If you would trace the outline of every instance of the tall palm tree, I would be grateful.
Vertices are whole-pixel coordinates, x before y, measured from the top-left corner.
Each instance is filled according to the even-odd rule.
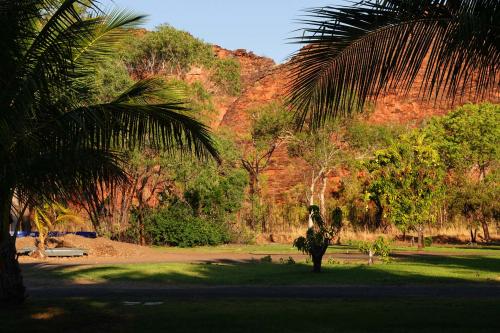
[[[15,250],[15,235],[11,236],[9,231],[11,204],[14,196],[22,203],[63,201],[83,191],[94,191],[103,186],[110,188],[126,179],[119,150],[140,146],[145,144],[170,150],[179,149],[187,153],[192,152],[199,157],[218,156],[206,127],[189,116],[182,103],[165,99],[165,91],[157,80],[140,81],[109,103],[97,105],[89,104],[95,64],[109,56],[128,29],[140,22],[143,18],[126,11],[118,11],[106,14],[101,11],[94,0],[5,0],[0,2],[0,131],[0,299],[22,301],[25,292]]]
[[[327,7],[308,10],[303,36],[297,37],[297,42],[307,45],[292,58],[292,64],[289,102],[297,109],[297,119],[299,126],[307,121],[320,126],[327,118],[345,115],[361,109],[367,101],[376,99],[380,94],[390,89],[405,93],[416,83],[417,74],[424,73],[419,86],[422,99],[438,101],[445,99],[454,103],[466,96],[478,99],[485,98],[500,87],[500,2],[496,0],[365,0],[350,6]]]

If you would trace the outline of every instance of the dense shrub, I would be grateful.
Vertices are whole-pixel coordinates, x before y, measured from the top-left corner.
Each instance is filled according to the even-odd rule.
[[[88,90],[89,99],[94,103],[106,103],[113,100],[134,84],[134,80],[130,76],[126,67],[123,61],[117,58],[110,58],[95,67],[95,75],[93,76],[92,89]]]
[[[210,80],[222,91],[231,95],[238,95],[241,90],[241,82],[240,65],[238,61],[232,58],[220,59],[216,56],[212,46],[184,31],[178,30],[168,25],[161,25],[153,31],[132,36],[123,47],[121,56],[129,69],[136,77],[143,77],[155,74],[182,76],[190,71],[193,66],[203,67],[211,72]]]
[[[212,222],[199,217],[193,216],[192,209],[188,206],[179,202],[174,203],[169,206],[150,213],[145,220],[145,226],[146,232],[153,245],[162,245],[186,247],[209,245],[217,245],[229,242],[229,233],[227,229],[224,225]]]
[[[168,25],[161,25],[154,31],[132,37],[125,48],[124,53],[124,58],[131,69],[139,74],[144,72],[153,73],[161,72],[170,74],[187,72],[193,64],[203,65],[209,67],[214,57],[212,46],[184,31],[178,30]]]
[[[236,96],[241,92],[241,84],[240,65],[238,61],[234,59],[229,58],[225,59],[219,59],[215,61],[213,68],[213,73],[211,79],[218,87],[226,93]]]

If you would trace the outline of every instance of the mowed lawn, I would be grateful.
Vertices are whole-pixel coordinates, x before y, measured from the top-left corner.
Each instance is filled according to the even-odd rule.
[[[284,256],[283,260],[270,263],[257,261],[242,263],[169,263],[80,266],[24,266],[24,272],[27,279],[43,278],[86,281],[97,283],[109,283],[115,281],[128,282],[142,282],[166,285],[323,285],[344,284],[342,285],[445,283],[500,283],[500,253],[495,255],[414,255],[407,257],[394,259],[389,263],[379,262],[371,266],[359,262],[353,263],[348,261],[340,262],[324,261],[324,273],[318,274],[311,273],[311,264],[303,261],[292,264],[286,262],[288,257]]]
[[[128,299],[124,298],[103,300],[77,299],[53,300],[28,300],[24,305],[13,307],[0,311],[0,320],[2,324],[2,332],[49,332],[223,332],[498,332],[500,328],[498,317],[499,301],[494,299],[431,299],[321,300],[268,299],[264,300],[246,299],[211,300],[207,299],[187,300],[162,300],[158,303],[142,299]],[[139,301],[134,305],[126,305],[125,301]]]
[[[158,252],[179,253],[189,254],[192,253],[246,253],[259,255],[270,254],[296,254],[300,252],[290,244],[274,244],[252,245],[226,244],[218,246],[205,246],[189,248],[171,247],[154,247]],[[424,248],[422,253],[448,253],[467,254],[490,255],[500,255],[500,245],[488,245],[471,247],[466,245],[438,245]],[[332,245],[327,249],[327,254],[332,254],[339,253],[346,254],[359,253],[358,247],[350,245]],[[392,249],[397,252],[413,252],[417,251],[417,247],[401,246],[393,246]]]
[[[260,299],[251,297],[231,298],[205,297],[171,298],[160,293],[152,293],[141,293],[79,298],[62,298],[48,294],[45,298],[29,298],[25,304],[0,311],[3,332],[160,332],[493,332],[500,331],[499,311],[500,301],[493,296],[453,297],[398,297],[313,299],[273,298]],[[414,255],[407,257],[397,257],[390,263],[378,263],[371,266],[357,262],[325,262],[324,272],[320,274],[311,273],[311,263],[299,262],[292,264],[286,263],[287,256],[283,255],[283,262],[213,263],[192,264],[180,263],[79,266],[37,265],[22,265],[26,281],[45,280],[71,288],[72,283],[93,283],[104,286],[112,286],[114,282],[121,282],[120,287],[142,283],[155,286],[254,285],[380,285],[453,283],[500,284],[500,253],[494,250],[456,251],[457,255]]]

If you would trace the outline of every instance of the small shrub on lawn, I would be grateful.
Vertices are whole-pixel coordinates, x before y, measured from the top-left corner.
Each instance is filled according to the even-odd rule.
[[[380,236],[372,243],[368,242],[360,242],[358,246],[359,250],[363,253],[369,255],[369,259],[368,264],[372,265],[373,261],[373,256],[376,255],[380,256],[381,260],[385,262],[390,262],[390,257],[389,257],[391,249],[390,246],[390,242],[385,239],[384,237]]]
[[[329,258],[327,262],[330,266],[331,265],[340,264],[340,262],[335,260],[334,258]]]
[[[163,245],[184,247],[188,247],[208,245],[217,245],[229,242],[229,232],[225,226],[193,215],[190,207],[181,203],[175,203],[167,207],[153,212],[145,219],[145,228],[148,235],[154,245]]]
[[[292,265],[296,263],[296,262],[292,257],[288,257],[288,259],[280,258],[280,263],[283,264]]]

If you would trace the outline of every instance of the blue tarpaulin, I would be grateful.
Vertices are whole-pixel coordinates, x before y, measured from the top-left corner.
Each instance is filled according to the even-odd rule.
[[[66,235],[75,235],[87,238],[96,238],[97,234],[94,232],[58,232],[54,231],[56,232],[49,232],[48,236],[51,237],[60,237]],[[17,236],[18,238],[29,237],[38,237],[39,233],[37,232],[33,232],[29,233],[27,232],[19,231],[17,232]]]

